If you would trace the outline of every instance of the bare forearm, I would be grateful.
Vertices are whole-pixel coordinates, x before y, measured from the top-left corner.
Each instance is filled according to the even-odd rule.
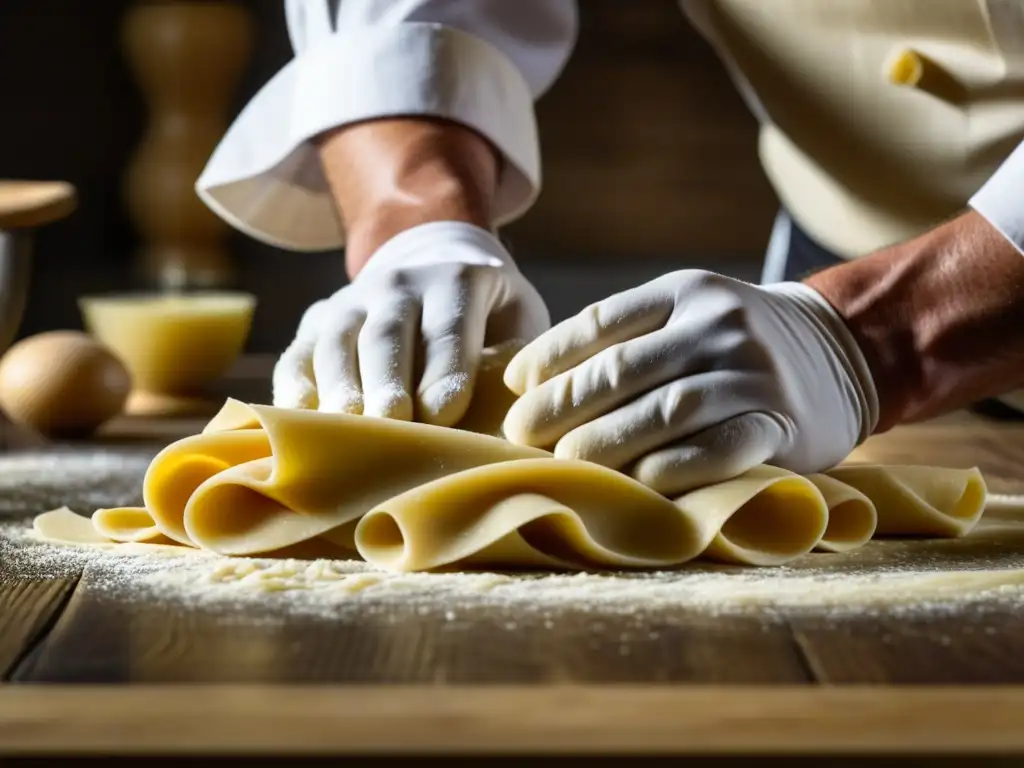
[[[880,418],[876,433],[901,423],[921,420],[967,406],[974,402],[1024,386],[1024,257],[981,216],[971,211],[914,240],[816,274],[805,282],[824,295],[846,320],[865,353],[879,392]]]
[[[333,192],[346,233],[346,268],[351,278],[358,273],[378,247],[395,235],[416,225],[433,221],[461,221],[489,228],[499,168],[497,155],[487,141],[471,130],[455,123],[417,118],[396,118],[356,124],[323,135],[318,142],[325,174]]]

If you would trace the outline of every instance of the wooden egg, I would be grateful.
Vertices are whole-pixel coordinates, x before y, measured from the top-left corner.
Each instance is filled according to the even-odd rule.
[[[53,331],[26,338],[13,345],[0,360],[0,407],[12,421],[32,428],[44,435],[52,437],[82,437],[90,434],[121,411],[131,390],[131,378],[126,368],[110,350],[88,334],[76,331]]]

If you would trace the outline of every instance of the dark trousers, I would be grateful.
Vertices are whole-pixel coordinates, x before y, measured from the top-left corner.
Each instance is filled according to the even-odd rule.
[[[769,283],[781,281],[798,281],[821,269],[842,263],[843,259],[821,245],[801,229],[785,210],[781,210],[777,216],[770,243],[765,258],[765,267],[762,278],[762,283]]]

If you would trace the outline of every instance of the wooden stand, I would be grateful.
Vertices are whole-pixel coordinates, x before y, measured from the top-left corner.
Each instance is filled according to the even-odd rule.
[[[0,354],[4,354],[18,335],[29,294],[33,260],[33,242],[35,230],[70,215],[77,205],[77,192],[72,184],[62,181],[0,180]],[[18,429],[4,413],[0,412],[0,452],[9,449]]]
[[[230,228],[202,203],[193,187],[210,155],[227,128],[232,94],[249,57],[253,33],[249,12],[241,5],[227,0],[188,2],[136,0],[125,16],[123,31],[123,51],[150,109],[150,122],[125,175],[125,193],[128,212],[144,239],[137,265],[148,283],[166,289],[226,287],[233,279],[232,265],[225,241]]]

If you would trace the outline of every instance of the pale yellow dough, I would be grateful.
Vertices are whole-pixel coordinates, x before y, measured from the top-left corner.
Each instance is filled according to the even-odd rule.
[[[500,381],[506,354],[492,353],[485,362],[472,407],[457,430],[367,417],[275,408],[229,400],[201,433],[171,444],[153,459],[143,482],[144,508],[100,509],[89,520],[62,508],[36,517],[33,527],[40,538],[77,544],[132,543],[176,544],[225,555],[294,554],[297,547],[316,545],[318,554],[353,550],[373,565],[397,572],[457,567],[535,566],[573,569],[673,567],[699,557],[751,565],[782,565],[813,550],[843,552],[861,546],[877,533],[959,537],[969,532],[985,510],[986,488],[980,471],[907,466],[846,466],[806,478],[771,466],[759,466],[737,478],[669,500],[623,474],[586,462],[558,460],[546,451],[514,445],[499,437],[502,419],[514,399]]]

